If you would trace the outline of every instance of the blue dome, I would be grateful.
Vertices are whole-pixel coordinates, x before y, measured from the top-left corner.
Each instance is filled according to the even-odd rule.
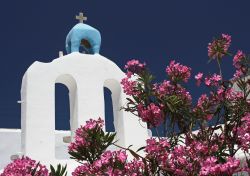
[[[100,32],[96,29],[86,24],[80,23],[78,23],[71,29],[66,38],[66,50],[68,54],[72,53],[73,52],[79,52],[80,45],[81,47],[82,45],[87,53],[88,54],[94,54],[99,53],[101,44],[101,37]]]

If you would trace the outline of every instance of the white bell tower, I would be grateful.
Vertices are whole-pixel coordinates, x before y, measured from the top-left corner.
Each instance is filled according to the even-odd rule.
[[[22,147],[22,154],[26,155],[43,163],[48,163],[55,161],[62,162],[55,158],[55,83],[61,83],[68,87],[69,91],[70,107],[70,120],[71,134],[74,134],[74,131],[88,119],[102,117],[104,120],[105,112],[104,95],[103,88],[106,87],[112,92],[112,98],[115,130],[117,134],[118,144],[125,147],[132,145],[136,148],[145,145],[145,141],[148,137],[148,132],[145,123],[139,123],[138,118],[131,114],[120,109],[126,102],[126,98],[121,87],[120,82],[125,75],[115,63],[99,54],[101,39],[100,33],[94,28],[82,23],[78,23],[69,33],[66,40],[66,47],[68,54],[63,56],[62,52],[58,58],[49,63],[35,62],[29,67],[23,77],[21,92],[21,123],[22,133],[21,137]],[[79,49],[82,45],[85,48],[88,54],[79,53]]]

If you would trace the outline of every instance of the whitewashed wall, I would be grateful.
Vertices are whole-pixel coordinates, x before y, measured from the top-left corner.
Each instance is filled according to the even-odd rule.
[[[1,140],[0,147],[0,170],[4,169],[5,166],[11,162],[11,156],[14,155],[18,154],[23,155],[20,153],[21,149],[21,130],[19,129],[0,129],[0,142]],[[69,135],[70,135],[70,131],[55,131],[55,139],[54,137],[55,145],[55,155],[57,159],[62,161],[62,163],[66,164],[67,162],[68,166],[68,169],[71,173],[78,164],[73,160],[68,161],[69,157],[68,153],[67,152],[67,148],[68,144],[63,142],[63,137]],[[48,168],[50,163],[46,162],[41,164],[47,164]],[[51,162],[51,164],[57,165],[56,164],[58,163]]]

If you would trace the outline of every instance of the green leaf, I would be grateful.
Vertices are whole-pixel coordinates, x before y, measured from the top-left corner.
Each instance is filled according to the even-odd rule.
[[[131,154],[137,159],[141,158],[140,157],[137,153],[130,149],[128,149]]]
[[[63,166],[60,164],[58,164],[56,170],[55,169],[51,164],[50,167],[50,171],[51,169],[50,176],[67,176],[66,167],[67,169],[67,164],[64,166]]]
[[[146,148],[145,146],[141,147],[135,152],[138,152]]]

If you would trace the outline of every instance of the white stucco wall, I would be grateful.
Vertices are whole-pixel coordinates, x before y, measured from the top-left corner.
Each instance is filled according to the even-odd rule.
[[[4,169],[4,168],[7,164],[11,162],[11,156],[20,153],[21,149],[21,130],[19,129],[0,129],[0,142],[1,140],[0,147],[0,170]],[[56,153],[55,154],[56,158],[61,160],[64,164],[68,163],[68,169],[71,173],[78,164],[74,161],[73,160],[67,161],[69,158],[69,156],[67,152],[67,148],[68,144],[63,142],[63,137],[66,136],[70,135],[70,131],[54,131],[55,137],[54,139],[55,143],[55,149]],[[57,161],[51,161],[49,162],[43,163],[41,164],[45,164],[49,167],[50,163],[55,165],[56,167]],[[43,153],[43,154],[47,155],[44,153]]]

